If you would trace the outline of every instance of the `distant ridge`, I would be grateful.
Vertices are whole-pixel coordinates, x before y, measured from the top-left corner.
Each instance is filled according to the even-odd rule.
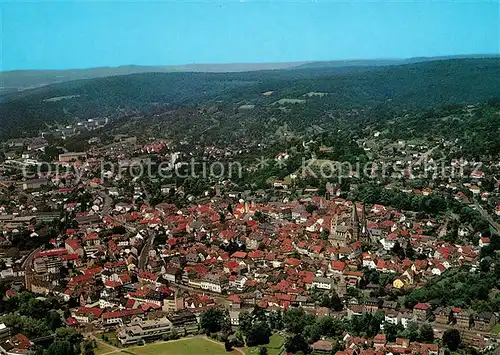
[[[280,99],[303,99],[306,93],[331,93],[320,100],[322,105],[340,108],[370,108],[376,111],[380,108],[424,109],[454,104],[476,104],[500,96],[500,57],[491,58],[474,58],[426,61],[401,65],[361,66],[364,62],[349,62],[352,66],[327,63],[318,68],[267,70],[225,73],[189,72],[182,71],[165,73],[151,72],[111,76],[69,81],[11,93],[0,96],[0,139],[31,135],[35,135],[49,125],[63,124],[96,117],[114,118],[139,112],[145,117],[165,108],[182,110],[191,107],[212,107],[214,103],[238,107],[243,103],[263,108]],[[309,114],[315,113],[318,108],[314,104],[309,106]],[[262,93],[273,91],[273,97],[269,98]],[[297,120],[305,124],[298,115]]]
[[[82,79],[88,79],[111,76],[134,74],[154,72],[166,73],[177,72],[212,72],[216,73],[287,69],[300,66],[308,62],[289,62],[287,63],[241,63],[219,64],[191,64],[176,66],[146,66],[130,65],[114,67],[99,67],[83,69],[51,70],[17,70],[0,72],[0,90],[7,91],[30,89],[46,85]]]
[[[198,72],[215,73],[272,70],[290,70],[349,67],[367,67],[409,64],[428,61],[471,58],[500,58],[500,54],[482,54],[478,55],[465,55],[430,57],[419,57],[403,59],[340,60],[326,61],[313,61],[270,63],[240,63],[218,64],[192,64],[173,66],[147,66],[129,65],[114,67],[99,67],[83,69],[53,70],[28,70],[0,71],[0,94],[10,92],[34,88],[51,84],[83,79],[88,79],[111,76],[156,72],[164,73],[181,72]]]
[[[308,62],[292,68],[293,69],[304,69],[323,68],[346,67],[355,67],[357,66],[362,67],[385,66],[398,65],[411,64],[430,61],[448,60],[457,59],[471,59],[494,58],[500,58],[500,54],[478,54],[476,55],[460,55],[448,56],[426,57],[416,57],[404,59],[384,59],[362,60],[346,60],[324,61]]]

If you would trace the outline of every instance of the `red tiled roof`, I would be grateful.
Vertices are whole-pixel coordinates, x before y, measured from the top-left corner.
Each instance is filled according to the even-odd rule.
[[[423,310],[427,310],[431,307],[430,304],[426,303],[417,303],[414,308],[416,309]]]
[[[64,248],[57,248],[59,249],[54,249],[42,251],[38,253],[38,257],[47,257],[64,255],[68,253],[66,249]]]
[[[68,261],[73,260],[78,260],[79,258],[78,254],[66,254],[68,255],[63,255],[59,257],[61,258],[59,259]]]
[[[142,309],[137,308],[135,309],[126,309],[121,311],[107,312],[106,312],[102,314],[102,318],[105,319],[120,318],[124,317],[143,313]]]
[[[138,277],[144,279],[155,281],[158,279],[158,275],[157,275],[153,273],[144,271],[140,271],[138,274]]]
[[[264,252],[261,250],[257,250],[250,252],[248,255],[249,258],[254,259],[263,258],[264,256]]]
[[[73,251],[75,251],[81,248],[80,243],[81,242],[77,239],[74,239],[70,238],[65,241],[65,244],[70,247]]]
[[[94,268],[90,268],[83,270],[83,273],[86,275],[95,275],[100,273],[101,271],[102,273],[102,268],[100,267],[96,267]]]
[[[25,335],[18,333],[20,334],[15,335],[15,348],[21,350],[26,350],[31,346],[31,342]]]
[[[240,303],[240,296],[236,294],[232,295],[231,295],[227,297],[227,300],[234,303]]]
[[[136,302],[137,301],[131,298],[129,298],[126,303],[125,306],[125,308],[130,309],[132,309],[134,306]]]
[[[343,271],[346,265],[345,262],[341,261],[332,261],[331,265],[332,267],[332,269],[339,271]]]
[[[79,307],[77,311],[77,312],[84,313],[89,313],[93,314],[94,318],[95,319],[99,318],[103,312],[103,309],[94,307]]]
[[[285,263],[288,265],[295,266],[301,265],[301,261],[299,259],[293,258],[288,258]]]
[[[144,311],[146,311],[150,309],[151,308],[155,310],[162,308],[158,304],[150,302],[147,303],[145,303],[141,304],[141,309]]]
[[[344,271],[343,274],[345,276],[353,276],[358,278],[362,278],[364,275],[364,273],[359,271]]]
[[[231,256],[231,258],[235,258],[244,259],[246,256],[248,254],[242,251],[238,251],[234,253]]]
[[[83,285],[88,282],[93,278],[93,275],[80,275],[76,276],[73,276],[75,277],[71,278],[68,284],[68,287],[74,286],[79,284]]]
[[[90,233],[86,235],[83,239],[85,241],[94,240],[98,240],[99,238],[98,234],[94,232],[95,233]]]
[[[224,264],[224,266],[230,270],[236,269],[239,268],[240,265],[239,264],[237,261],[231,260]]]
[[[122,286],[122,284],[120,282],[108,280],[107,281],[106,280],[104,284],[105,286],[106,287],[113,288]]]

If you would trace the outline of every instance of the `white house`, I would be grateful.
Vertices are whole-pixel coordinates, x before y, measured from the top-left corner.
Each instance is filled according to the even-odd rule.
[[[381,243],[384,249],[388,251],[393,249],[397,240],[398,239],[396,234],[392,233],[391,233],[380,239],[380,243]]]
[[[319,289],[330,290],[333,288],[334,283],[333,279],[328,278],[324,277],[314,277],[313,279],[312,286]]]
[[[200,285],[202,289],[207,290],[212,292],[221,293],[226,290],[226,289],[228,285],[228,281],[226,277],[214,274],[209,274],[202,280]]]

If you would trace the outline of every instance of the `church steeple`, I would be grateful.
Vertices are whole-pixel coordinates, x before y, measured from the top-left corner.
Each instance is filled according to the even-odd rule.
[[[351,216],[351,226],[353,239],[357,241],[359,238],[359,221],[357,211],[356,203],[353,201],[352,211]]]
[[[336,231],[338,223],[338,215],[336,214],[331,218],[330,227],[330,236],[333,237],[336,233]]]
[[[362,236],[366,236],[367,234],[367,224],[366,215],[365,204],[362,204],[361,215],[360,224],[361,234]]]

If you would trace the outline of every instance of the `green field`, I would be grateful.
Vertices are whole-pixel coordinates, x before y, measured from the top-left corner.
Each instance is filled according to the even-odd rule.
[[[281,335],[277,334],[273,334],[270,338],[270,343],[262,346],[268,349],[268,355],[276,355],[280,354],[281,350],[282,347],[284,343],[284,339]],[[257,347],[249,347],[245,349],[245,353],[248,355],[258,355],[260,346],[255,346]]]
[[[108,343],[113,346],[117,347],[121,347],[121,345],[117,338],[116,337],[116,333],[114,332],[108,332],[102,334],[108,338],[108,340],[107,342],[102,339],[100,335],[99,337],[101,341]]]
[[[125,349],[128,352],[140,355],[157,355],[161,354],[176,355],[189,355],[196,354],[219,355],[227,355],[223,343],[218,344],[202,338],[186,338],[175,341],[156,343],[149,344],[142,346],[136,346]]]
[[[493,334],[500,334],[500,323],[496,324],[492,331]]]
[[[292,104],[301,104],[306,103],[306,100],[300,99],[291,99],[283,98],[285,99],[281,99],[271,104],[274,105]]]
[[[108,353],[114,351],[114,348],[100,341],[98,342],[97,343],[97,348],[94,349],[94,351],[95,355],[100,355],[106,353]]]

